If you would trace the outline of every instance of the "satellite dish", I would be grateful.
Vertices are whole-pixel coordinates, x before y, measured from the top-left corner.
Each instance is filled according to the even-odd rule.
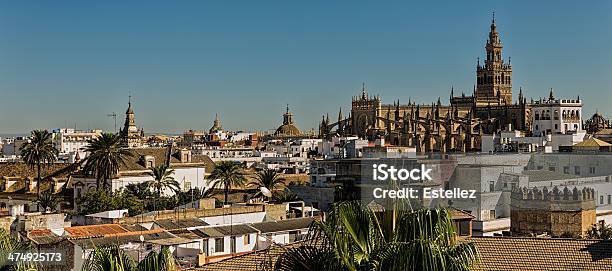
[[[261,188],[260,186],[260,190],[264,196],[269,197],[273,196],[272,195],[272,192],[268,189],[267,188],[262,186]]]

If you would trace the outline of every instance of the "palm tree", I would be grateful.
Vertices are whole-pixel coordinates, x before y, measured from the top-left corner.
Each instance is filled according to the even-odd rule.
[[[52,139],[52,134],[45,130],[35,130],[31,132],[31,138],[29,142],[25,143],[19,148],[24,161],[27,164],[32,168],[36,167],[37,171],[37,195],[40,196],[40,187],[42,183],[41,172],[41,167],[54,162],[57,158],[58,150],[53,146]]]
[[[292,192],[288,189],[287,189],[283,191],[278,191],[274,192],[272,197],[274,201],[279,202],[287,202],[296,201],[300,200],[300,199],[297,194]]]
[[[7,270],[36,270],[33,265],[29,262],[19,262],[11,261],[9,258],[10,253],[15,252],[25,252],[31,249],[30,243],[26,242],[21,242],[17,239],[10,236],[4,229],[0,229],[0,270],[4,271]]]
[[[128,256],[128,254],[117,246],[114,246],[105,248],[96,247],[85,262],[82,268],[83,271],[173,271],[177,270],[176,266],[176,262],[167,246],[162,246],[159,252],[152,251],[139,263]]]
[[[37,203],[40,209],[45,210],[49,209],[54,210],[61,201],[61,200],[50,192],[46,192],[42,193],[38,198]]]
[[[180,184],[176,181],[172,175],[175,173],[174,169],[169,169],[168,165],[160,165],[149,169],[152,171],[147,174],[154,179],[148,182],[149,186],[155,190],[159,196],[163,192],[161,191],[167,188],[172,190],[176,192],[180,190]]]
[[[155,251],[150,252],[137,266],[137,271],[173,271],[177,270],[176,265],[175,259],[173,258],[172,254],[167,246],[163,246],[160,250],[159,253]]]
[[[228,204],[228,198],[229,190],[233,187],[243,185],[246,181],[245,177],[240,165],[235,163],[231,161],[222,161],[217,163],[214,169],[208,177],[208,178],[214,182],[212,187],[223,186],[224,192],[224,204]]]
[[[162,190],[168,188],[174,191],[175,193],[180,190],[180,184],[176,181],[172,175],[174,174],[174,170],[169,168],[167,165],[161,165],[154,167],[150,168],[151,172],[147,173],[154,179],[149,181],[148,182],[148,187],[153,188],[156,194],[153,198],[154,204],[154,210],[156,210],[155,198],[161,196]]]
[[[102,184],[103,189],[108,185],[108,180],[118,173],[120,166],[125,164],[125,159],[134,155],[125,148],[121,146],[121,138],[115,134],[109,133],[102,133],[99,137],[89,140],[85,151],[89,153],[86,159],[84,167],[85,172],[89,173],[93,173],[96,179],[96,183],[98,190]]]
[[[284,186],[284,183],[286,179],[282,177],[276,170],[272,169],[264,169],[264,170],[256,173],[254,181],[249,184],[254,185],[258,188],[264,187],[268,189],[269,191],[273,192],[278,189]],[[252,197],[258,197],[265,196],[259,189]]]
[[[314,222],[310,229],[315,243],[289,250],[280,257],[275,266],[276,270],[319,270],[314,264],[322,263],[330,270],[468,270],[477,258],[477,250],[473,243],[457,243],[450,213],[443,209],[434,210],[422,209],[414,211],[400,210],[374,211],[367,208],[357,201],[348,201],[335,204],[325,222]]]

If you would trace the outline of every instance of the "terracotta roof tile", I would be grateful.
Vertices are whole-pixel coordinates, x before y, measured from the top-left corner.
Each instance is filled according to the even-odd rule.
[[[121,233],[130,232],[118,224],[102,224],[100,225],[76,226],[70,227],[66,227],[64,231],[68,232],[70,237],[87,237],[102,236]]]
[[[549,270],[612,270],[612,240],[588,240],[566,239],[538,238],[494,237],[473,237],[466,240],[475,243],[480,255],[480,261],[472,270],[538,270],[542,271]]]

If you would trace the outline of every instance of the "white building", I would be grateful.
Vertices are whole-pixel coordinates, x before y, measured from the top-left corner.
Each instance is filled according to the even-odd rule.
[[[58,150],[60,157],[69,155],[79,153],[80,157],[85,157],[85,152],[83,151],[88,145],[88,141],[98,137],[102,134],[102,130],[96,130],[84,131],[67,128],[61,128],[53,130],[52,134],[52,138],[54,147]]]
[[[210,187],[210,181],[205,178],[211,172],[214,167],[214,163],[209,157],[201,155],[192,155],[190,150],[183,149],[177,150],[173,150],[169,148],[136,148],[130,150],[134,155],[126,159],[125,165],[122,165],[117,176],[110,181],[110,186],[113,192],[119,190],[131,184],[137,184],[147,182],[153,179],[149,174],[151,172],[150,168],[164,164],[170,165],[168,166],[175,171],[172,176],[179,184],[181,191],[187,191],[193,188],[206,189]],[[96,179],[90,176],[77,175],[73,178],[74,192],[74,199],[78,198],[84,195],[88,191],[92,189],[96,189]],[[167,189],[161,192],[165,195],[174,195],[173,190]]]
[[[582,130],[582,102],[579,98],[575,99],[554,99],[552,88],[551,90],[548,99],[544,100],[536,101],[532,112],[532,134],[535,136],[542,136],[550,134],[563,134],[574,133]]]
[[[20,156],[20,147],[29,140],[27,137],[23,137],[19,136],[21,137],[8,138],[4,139],[2,146],[2,152],[4,156],[9,157],[13,156],[15,157]]]
[[[250,147],[219,147],[215,146],[203,147],[195,147],[191,150],[196,154],[201,155],[205,155],[209,157],[214,160],[222,158],[245,158],[254,156],[254,149]]]
[[[506,152],[523,153],[540,151],[547,152],[555,152],[559,151],[560,147],[570,147],[583,141],[586,135],[586,131],[582,130],[569,133],[558,133],[542,134],[539,136],[526,136],[524,132],[516,130],[505,130],[495,134],[482,136],[481,149],[483,153]]]
[[[312,152],[316,152],[318,149],[319,144],[324,140],[322,139],[300,139],[290,144],[290,155],[293,157],[304,157],[304,158],[308,157],[308,154]]]

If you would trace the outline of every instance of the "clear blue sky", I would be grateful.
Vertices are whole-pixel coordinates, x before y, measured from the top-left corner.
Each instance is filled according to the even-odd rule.
[[[579,94],[586,101],[585,113],[591,114],[597,108],[608,116],[612,111],[612,1],[427,1],[423,4],[400,1],[250,1],[128,1],[4,1],[0,5],[0,133],[18,133],[37,128],[71,127],[112,129],[113,120],[105,115],[113,111],[121,114],[118,122],[122,123],[129,93],[133,94],[137,125],[144,125],[146,132],[180,132],[186,129],[209,129],[216,112],[220,113],[225,129],[263,130],[278,127],[285,104],[289,103],[298,126],[304,130],[316,127],[324,111],[335,119],[339,107],[348,112],[352,95],[358,94],[362,82],[389,103],[398,98],[405,104],[410,96],[420,102],[432,102],[440,95],[446,102],[452,84],[457,92],[470,93],[474,84],[476,58],[482,56],[493,9],[505,48],[504,56],[512,58],[515,95],[521,85],[528,97],[546,96],[551,86],[558,95],[572,98]]]

